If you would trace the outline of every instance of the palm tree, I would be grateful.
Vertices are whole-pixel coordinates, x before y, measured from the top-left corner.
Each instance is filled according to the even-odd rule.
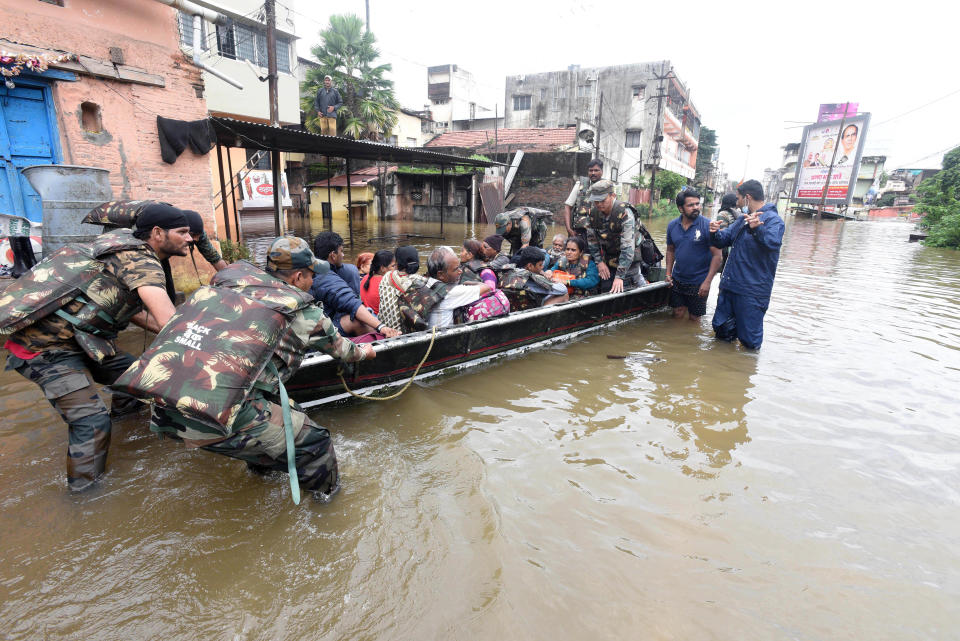
[[[392,110],[400,109],[393,92],[393,82],[385,78],[385,74],[393,69],[390,64],[374,65],[381,52],[375,47],[375,36],[365,29],[364,21],[355,14],[331,15],[329,27],[319,32],[323,43],[312,48],[311,52],[319,62],[319,66],[308,69],[305,82],[301,86],[301,106],[308,115],[305,126],[312,131],[320,131],[317,114],[313,109],[313,100],[326,75],[330,75],[343,100],[343,105],[338,114],[338,131],[349,138],[360,139],[383,140],[397,123],[397,116]]]

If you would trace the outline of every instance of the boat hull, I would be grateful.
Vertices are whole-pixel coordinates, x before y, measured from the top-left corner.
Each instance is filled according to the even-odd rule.
[[[341,367],[346,384],[355,392],[382,396],[388,393],[380,390],[406,384],[429,349],[429,354],[417,375],[418,379],[487,362],[514,352],[538,345],[559,342],[598,328],[632,319],[668,307],[670,287],[664,282],[656,282],[618,294],[604,294],[566,303],[512,313],[505,317],[454,326],[432,332],[424,331],[374,343],[378,355],[375,359],[352,364],[343,364],[326,355],[310,355],[286,386],[290,395],[305,407],[352,398],[345,390],[338,374]]]

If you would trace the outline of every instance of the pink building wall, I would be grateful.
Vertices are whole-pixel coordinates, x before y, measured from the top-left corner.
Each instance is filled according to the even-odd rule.
[[[177,11],[152,0],[67,0],[65,8],[33,0],[0,0],[0,23],[4,24],[3,37],[15,43],[87,56],[110,63],[110,47],[122,48],[125,64],[163,77],[163,87],[106,79],[80,73],[76,82],[53,80],[52,89],[64,164],[87,165],[109,169],[114,199],[156,199],[199,212],[204,219],[209,237],[218,238],[212,200],[213,190],[210,156],[195,155],[188,147],[172,165],[162,162],[156,120],[157,115],[180,120],[195,120],[207,117],[200,70],[193,66],[179,48]],[[189,258],[173,258],[172,264],[177,285],[189,290],[198,287],[197,278]],[[80,105],[85,101],[99,105],[102,119],[102,132],[95,134],[82,130]],[[209,276],[212,272],[201,258],[197,264]],[[4,47],[16,50],[15,44]]]

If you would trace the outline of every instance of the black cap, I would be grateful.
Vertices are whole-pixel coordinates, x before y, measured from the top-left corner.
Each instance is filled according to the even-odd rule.
[[[182,210],[187,219],[191,234],[201,234],[204,230],[203,220],[198,212],[191,210]]]
[[[168,204],[156,202],[149,205],[144,208],[137,217],[135,231],[138,233],[148,233],[155,227],[159,227],[166,230],[184,227],[189,227],[188,221],[183,211]]]

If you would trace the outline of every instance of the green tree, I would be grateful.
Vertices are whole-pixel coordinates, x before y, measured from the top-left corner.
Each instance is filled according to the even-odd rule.
[[[928,230],[928,237],[924,243],[931,246],[960,248],[960,146],[946,153],[942,162],[943,169],[931,178],[923,181],[917,189],[920,200],[915,210],[926,215],[920,225]]]
[[[348,138],[382,140],[388,136],[398,121],[394,111],[400,108],[393,91],[393,82],[384,76],[393,69],[390,64],[375,64],[381,52],[375,47],[375,35],[365,30],[364,20],[354,14],[331,15],[329,27],[319,32],[322,42],[310,50],[320,65],[307,70],[305,82],[301,84],[301,106],[307,114],[306,125],[310,131],[321,131],[317,121],[319,116],[313,108],[313,101],[318,89],[323,86],[324,75],[330,75],[343,100],[338,116],[338,131]]]
[[[716,131],[706,127],[701,127],[698,145],[696,167],[694,180],[694,184],[699,188],[705,186],[714,169],[713,164],[713,160],[717,147],[717,142]],[[703,188],[699,191],[705,191]]]
[[[681,189],[687,185],[687,180],[684,176],[668,170],[662,170],[657,173],[655,188],[660,191],[660,199],[672,200]]]

